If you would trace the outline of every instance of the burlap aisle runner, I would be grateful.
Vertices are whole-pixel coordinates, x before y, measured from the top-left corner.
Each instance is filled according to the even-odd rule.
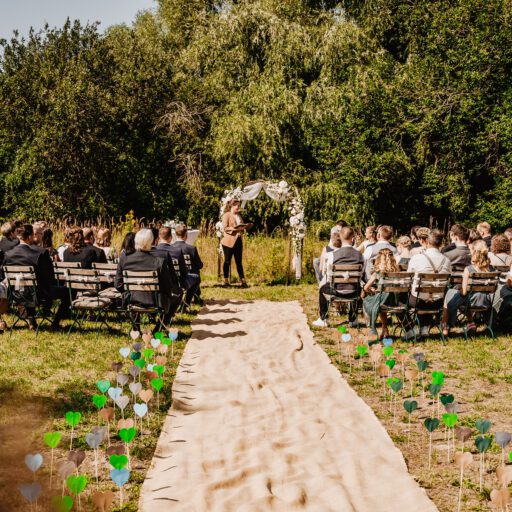
[[[140,510],[147,512],[174,511],[258,511],[421,512],[438,510],[409,474],[402,456],[370,409],[347,384],[320,347],[316,346],[300,306],[297,302],[280,303],[263,301],[249,303],[234,302],[210,304],[194,323],[192,339],[188,343],[173,386],[173,405],[169,412],[141,497]]]

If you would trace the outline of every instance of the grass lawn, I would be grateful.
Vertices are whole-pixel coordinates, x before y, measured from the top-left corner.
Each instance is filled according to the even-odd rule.
[[[96,335],[92,333],[67,335],[42,332],[36,339],[32,332],[19,330],[10,337],[5,334],[0,337],[0,354],[2,365],[0,376],[0,437],[2,444],[2,460],[0,467],[0,510],[28,510],[28,506],[20,499],[17,485],[33,479],[23,460],[26,453],[42,452],[46,462],[37,474],[37,480],[43,484],[45,500],[39,502],[40,510],[49,510],[48,497],[60,494],[60,480],[54,478],[54,489],[49,491],[49,449],[43,445],[42,433],[57,430],[64,433],[60,446],[55,451],[55,462],[66,459],[69,444],[69,430],[64,421],[65,412],[71,410],[82,412],[83,418],[77,430],[74,446],[88,453],[79,471],[88,475],[90,482],[81,501],[81,510],[95,510],[89,497],[97,490],[115,489],[108,476],[109,467],[105,457],[101,457],[99,485],[94,481],[94,458],[84,439],[87,432],[98,423],[98,416],[91,399],[97,392],[96,380],[108,378],[113,381],[112,362],[122,360],[118,349],[131,343],[128,335]],[[511,430],[512,406],[512,351],[509,337],[502,337],[494,341],[481,337],[468,342],[455,337],[444,346],[438,339],[414,344],[398,343],[396,349],[421,350],[432,369],[446,372],[443,392],[452,393],[460,405],[459,423],[473,427],[476,418],[488,418],[492,420],[491,432]],[[381,420],[404,455],[410,470],[436,503],[441,511],[455,511],[458,489],[458,472],[453,463],[447,463],[443,428],[434,432],[434,453],[432,470],[428,471],[428,438],[421,422],[431,411],[427,393],[424,398],[418,384],[413,391],[420,408],[413,413],[410,437],[407,432],[407,416],[402,406],[403,397],[398,401],[395,421],[390,410],[390,401],[384,401],[381,382],[374,386],[373,369],[367,357],[362,369],[357,361],[351,372],[343,356],[340,361],[333,329],[319,329],[314,331],[318,342],[348,380]],[[143,435],[136,438],[130,450],[132,472],[130,480],[124,489],[125,501],[122,510],[137,511],[138,492],[153,453],[162,423],[170,403],[170,382],[191,330],[192,315],[179,315],[175,326],[180,332],[173,360],[168,356],[166,384],[160,396],[160,410],[150,403],[150,429],[144,424]],[[284,286],[255,286],[247,290],[219,288],[212,282],[203,287],[205,299],[242,299],[299,300],[310,320],[316,319],[317,291],[316,285]],[[483,492],[478,489],[478,464],[474,463],[466,474],[463,511],[491,510],[488,501],[490,489],[497,486],[494,471],[501,456],[494,444],[492,450],[486,454],[487,464]],[[474,435],[465,445],[474,448]],[[400,371],[398,362],[394,371],[399,377]]]

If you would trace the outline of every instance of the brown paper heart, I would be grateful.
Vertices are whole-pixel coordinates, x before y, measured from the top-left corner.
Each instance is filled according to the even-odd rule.
[[[105,407],[98,412],[101,417],[106,421],[108,422],[112,420],[114,416],[114,409],[111,407]]]
[[[156,364],[164,366],[167,362],[167,358],[164,356],[157,356],[156,359]]]
[[[117,428],[118,431],[122,429],[128,429],[133,427],[134,425],[134,420],[130,418],[126,418],[128,419],[122,419],[118,421]]]
[[[391,375],[391,371],[389,367],[385,364],[380,364],[377,370],[379,377],[388,377]]]
[[[135,341],[140,335],[140,333],[141,332],[132,330],[130,333],[130,337]]]
[[[473,461],[473,455],[469,452],[456,452],[454,458],[454,460],[456,464],[459,468],[465,468],[470,465]]]
[[[405,376],[407,380],[412,381],[416,379],[418,374],[418,370],[414,368],[410,369],[405,370]]]
[[[153,379],[159,378],[158,377],[158,373],[155,371],[149,371],[147,372],[146,373],[146,380],[150,381]]]
[[[381,351],[373,350],[371,350],[369,354],[369,355],[371,362],[376,364],[377,363],[381,360],[382,356],[382,355]]]
[[[153,336],[149,333],[144,333],[142,336],[142,338],[146,345],[151,341],[152,337]]]
[[[162,344],[158,346],[157,351],[162,354],[163,354],[167,353],[168,349],[168,345],[164,344]]]
[[[119,455],[125,454],[126,453],[124,444],[120,445],[112,445],[106,449],[106,452],[107,458],[114,454]]]
[[[75,472],[76,468],[76,464],[72,461],[66,460],[68,461],[60,461],[57,465],[57,471],[62,480],[66,480],[68,476],[72,475]]]
[[[77,451],[69,451],[68,454],[68,461],[71,461],[75,463],[76,467],[79,467],[82,463],[84,461],[85,457],[86,456],[85,451],[79,450],[75,450]]]
[[[123,363],[121,362],[113,362],[111,365],[112,370],[116,373],[119,373],[123,366]]]
[[[510,498],[510,494],[508,488],[503,488],[499,490],[495,489],[491,490],[490,497],[491,501],[498,509],[503,511],[507,509],[508,503]]]
[[[458,440],[462,442],[464,442],[468,440],[471,435],[472,435],[473,431],[471,428],[467,427],[456,427],[455,430],[455,434]]]
[[[397,358],[400,363],[405,365],[409,357],[409,354],[407,353],[398,353],[397,356]]]
[[[147,403],[152,399],[154,395],[152,390],[150,389],[146,389],[148,390],[143,390],[139,392],[139,397],[143,402]]]
[[[496,470],[496,474],[498,481],[502,487],[508,487],[509,483],[512,482],[512,466],[499,466]]]
[[[115,496],[114,492],[110,491],[104,492],[97,492],[92,496],[92,500],[95,505],[100,512],[107,512],[110,508],[113,502]]]

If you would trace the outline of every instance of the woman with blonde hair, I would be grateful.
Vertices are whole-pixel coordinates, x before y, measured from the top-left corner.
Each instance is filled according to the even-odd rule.
[[[387,293],[377,293],[377,286],[378,282],[384,273],[395,272],[399,272],[400,270],[394,255],[390,249],[381,249],[378,254],[373,267],[373,272],[363,289],[360,296],[363,300],[363,310],[365,314],[369,319],[370,335],[378,335],[376,327],[377,316],[381,315],[382,331],[380,338],[384,338],[389,336],[387,325],[387,315],[379,310],[382,305],[394,305],[396,302],[395,294]]]
[[[486,307],[491,304],[492,298],[489,294],[478,292],[474,292],[468,295],[469,280],[472,274],[494,272],[489,256],[489,250],[487,244],[482,238],[474,241],[471,246],[471,264],[464,269],[462,285],[460,290],[454,289],[449,289],[446,295],[443,312],[443,335],[448,337],[450,327],[455,326],[457,319],[457,314],[460,309],[467,305],[469,300],[472,306]],[[476,325],[468,315],[468,323],[465,330],[469,333],[475,333]]]
[[[111,244],[112,237],[111,232],[108,228],[100,228],[97,232],[95,239],[96,241],[95,245],[103,250],[105,253],[106,258],[108,262],[113,262],[117,256],[115,249]]]
[[[395,258],[399,266],[399,267],[403,267],[407,268],[409,262],[411,257],[410,250],[411,252],[413,243],[410,237],[406,235],[400,237],[397,241],[397,253],[395,256]]]

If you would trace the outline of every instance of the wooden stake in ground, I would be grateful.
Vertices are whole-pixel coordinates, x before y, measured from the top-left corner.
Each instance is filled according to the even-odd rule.
[[[458,498],[458,502],[457,511],[460,512],[461,506],[463,487],[463,477],[465,468],[471,464],[473,460],[473,455],[469,452],[457,452],[454,458],[455,462],[460,469],[460,486]]]
[[[432,453],[432,433],[438,428],[439,424],[439,420],[436,418],[428,418],[424,420],[424,425],[427,430],[429,433],[429,463],[428,468],[430,472],[431,467]]]
[[[404,409],[407,411],[408,415],[408,445],[410,441],[411,419],[411,414],[417,409],[418,405],[417,401],[411,400],[404,400],[403,405]]]
[[[480,463],[479,468],[480,476],[479,483],[480,493],[483,488],[483,478],[485,463],[485,453],[489,448],[491,444],[492,440],[490,437],[484,436],[478,436],[475,440],[475,444],[480,455]]]

